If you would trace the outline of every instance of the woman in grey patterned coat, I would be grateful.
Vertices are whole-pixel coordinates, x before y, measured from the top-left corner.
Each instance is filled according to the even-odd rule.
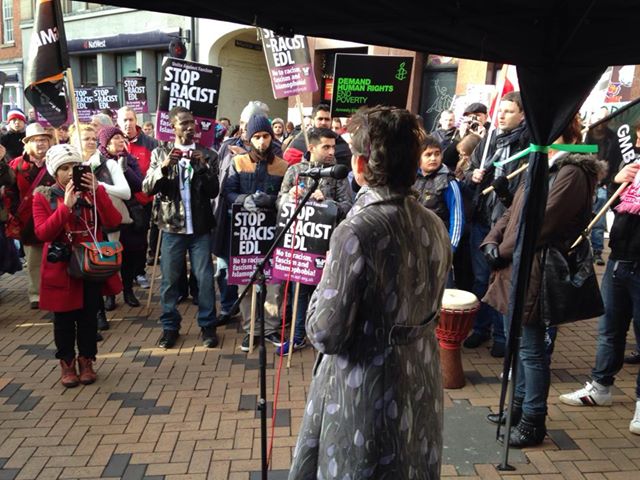
[[[349,215],[334,232],[323,277],[312,299],[307,318],[307,335],[320,353],[316,366],[290,472],[289,479],[434,479],[440,476],[443,401],[438,346],[434,333],[452,253],[446,229],[436,215],[421,206],[411,192],[419,162],[422,133],[413,115],[405,110],[383,107],[361,110],[352,118],[349,127],[352,138],[352,166],[357,182],[363,186]]]

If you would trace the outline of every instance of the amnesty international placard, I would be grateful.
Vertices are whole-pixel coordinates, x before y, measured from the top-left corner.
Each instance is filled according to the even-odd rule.
[[[363,106],[385,105],[406,108],[413,59],[409,57],[389,56],[376,56],[360,54],[336,54],[334,73],[333,92],[331,106],[331,117],[348,117]]]
[[[274,253],[272,265],[273,278],[285,281],[290,277],[292,281],[298,282],[309,285],[317,285],[321,279],[329,246],[330,237],[336,225],[338,213],[337,205],[330,203],[322,203],[308,202],[298,214],[297,221],[284,236],[282,245],[278,246]],[[295,204],[288,202],[282,205],[278,217],[278,229],[283,228],[292,216],[295,210]]]
[[[232,220],[228,283],[243,285],[248,284],[257,263],[263,259],[275,238],[277,213],[273,210],[261,209],[251,212],[243,209],[241,205],[233,204],[232,209]],[[271,278],[270,267],[266,267],[265,272],[268,283],[272,283]]]

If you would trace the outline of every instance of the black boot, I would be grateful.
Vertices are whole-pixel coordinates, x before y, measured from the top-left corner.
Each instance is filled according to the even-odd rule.
[[[124,290],[123,292],[124,302],[128,305],[132,307],[137,307],[141,306],[139,301],[132,290]]]
[[[514,426],[518,424],[522,416],[522,405],[523,399],[515,397],[514,400],[512,410],[512,418],[511,425]],[[504,411],[501,416],[499,413],[491,413],[486,416],[487,420],[491,423],[497,425],[506,425],[506,411]]]
[[[106,297],[104,303],[104,307],[106,311],[111,311],[115,310],[116,306],[116,304],[115,295],[111,295]]]
[[[546,434],[545,415],[531,415],[523,414],[523,415],[520,421],[515,427],[511,429],[510,436],[510,446],[517,448],[522,448],[536,446],[542,444]]]
[[[105,311],[100,309],[97,313],[97,326],[99,331],[101,331],[108,330],[110,327],[106,317]]]

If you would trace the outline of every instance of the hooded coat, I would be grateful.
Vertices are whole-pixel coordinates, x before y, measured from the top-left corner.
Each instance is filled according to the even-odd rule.
[[[443,400],[438,346],[434,331],[452,255],[447,231],[435,214],[422,207],[413,196],[384,187],[364,188],[359,192],[353,208],[332,236],[323,277],[312,297],[307,316],[306,333],[316,349],[321,353],[316,364],[289,477],[298,480],[328,478],[377,479],[439,479],[442,444]]]
[[[527,292],[522,323],[526,325],[537,324],[543,321],[539,313],[539,304],[542,281],[542,251],[545,246],[552,245],[564,252],[568,251],[571,245],[589,223],[594,193],[602,166],[594,156],[582,155],[558,155],[559,158],[550,169],[550,173],[554,178],[548,196],[543,225],[538,240],[538,247],[534,259]],[[508,263],[505,267],[494,272],[487,293],[482,300],[504,315],[508,314],[510,300],[513,256],[517,240],[518,224],[524,201],[524,183],[522,183],[514,196],[513,203],[488,234],[480,248],[487,244],[497,244],[500,258]]]
[[[78,203],[72,211],[64,205],[64,191],[57,185],[50,187],[38,187],[35,192],[33,202],[33,214],[36,234],[40,241],[44,242],[43,255],[40,274],[41,280],[39,305],[41,309],[56,312],[66,312],[83,308],[83,291],[84,281],[70,276],[67,271],[69,261],[52,263],[47,260],[48,246],[55,241],[74,244],[92,240],[90,232],[94,227],[96,221],[93,210],[86,202],[93,202],[89,193],[83,193],[85,207]],[[98,227],[97,232],[97,241],[103,240],[102,229],[115,227],[121,223],[122,217],[111,201],[103,186],[98,184],[95,194]],[[117,293],[122,289],[118,275],[114,275],[105,282],[106,293]],[[69,240],[66,231],[74,232]]]

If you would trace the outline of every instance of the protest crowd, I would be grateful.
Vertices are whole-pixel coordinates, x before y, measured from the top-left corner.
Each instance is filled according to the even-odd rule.
[[[439,470],[439,458],[424,456],[424,466],[411,453],[442,449],[438,416],[442,393],[438,363],[424,362],[423,349],[437,355],[434,328],[444,288],[471,292],[482,302],[464,346],[471,350],[491,341],[491,356],[504,358],[510,329],[508,313],[517,227],[523,202],[526,155],[513,159],[531,144],[519,91],[501,97],[492,116],[484,103],[469,103],[460,119],[445,109],[435,132],[425,132],[415,115],[400,109],[369,108],[349,118],[332,117],[329,105],[316,105],[307,124],[293,126],[279,118],[270,119],[268,106],[258,99],[248,103],[237,119],[217,118],[212,148],[199,143],[196,115],[186,107],[175,106],[166,114],[174,137],[169,141],[156,141],[151,121],[138,126],[138,114],[128,106],[94,115],[91,122],[51,129],[14,107],[7,115],[7,131],[0,139],[2,273],[26,269],[28,284],[24,307],[54,312],[53,329],[62,386],[71,387],[100,380],[93,366],[111,312],[122,302],[141,309],[140,289],[149,289],[152,267],[159,266],[161,312],[158,345],[166,350],[176,347],[183,319],[178,306],[189,299],[197,308],[196,320],[204,347],[219,346],[218,326],[239,321],[245,334],[240,349],[248,353],[261,334],[279,356],[314,346],[324,356],[310,393],[311,399],[330,393],[357,408],[352,389],[374,387],[376,374],[396,374],[398,408],[404,408],[421,434],[389,461],[389,472],[397,462],[424,472]],[[551,248],[566,253],[619,183],[637,183],[638,163],[624,162],[611,146],[606,122],[584,134],[578,115],[549,149],[549,193],[524,311],[509,443],[517,448],[541,444],[546,434],[551,360],[561,318],[550,318],[544,295],[547,286],[543,269]],[[604,257],[604,225],[601,221],[584,244],[593,246],[593,264],[605,266],[597,348],[591,380],[558,398],[564,404],[587,407],[610,405],[615,377],[625,363],[640,365],[640,286],[637,267],[640,256],[640,197],[635,186],[614,203],[607,261]],[[378,417],[361,411],[364,427],[352,426],[353,418],[324,429],[310,406],[302,423],[291,478],[303,478],[320,462],[317,445],[361,435],[363,443],[376,433]],[[238,303],[239,290],[294,207],[309,192],[311,202],[274,256],[267,288],[264,331],[252,326],[251,294]],[[100,245],[107,260],[82,276],[73,271],[93,256],[92,245]],[[387,327],[392,348],[382,357],[373,331]],[[349,169],[348,177],[308,176],[309,171],[326,171],[336,164]],[[640,377],[638,373],[636,409],[628,430],[640,436]],[[569,147],[584,143],[600,145],[599,154],[577,153]],[[389,424],[387,433],[402,444],[405,426]],[[625,338],[631,324],[638,342],[626,356]],[[355,473],[368,459],[344,458]],[[374,366],[365,379],[354,373],[364,365]],[[505,423],[504,412],[487,417],[493,423]],[[432,396],[417,407],[404,399]],[[406,362],[416,365],[412,376],[403,373]],[[281,337],[283,322],[294,332]],[[294,281],[285,288],[295,265]]]

